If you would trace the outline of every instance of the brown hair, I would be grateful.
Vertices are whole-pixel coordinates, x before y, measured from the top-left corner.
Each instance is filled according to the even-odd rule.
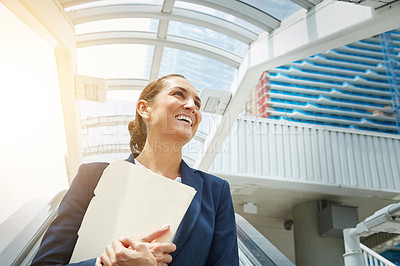
[[[142,118],[139,114],[137,110],[136,111],[135,119],[129,123],[128,128],[131,137],[130,142],[130,147],[131,151],[134,155],[134,157],[137,157],[143,149],[147,137],[147,133],[146,126]],[[186,78],[182,75],[176,74],[169,74],[151,82],[143,89],[138,100],[144,100],[150,103],[155,101],[154,100],[158,93],[165,87],[167,79],[176,78]]]

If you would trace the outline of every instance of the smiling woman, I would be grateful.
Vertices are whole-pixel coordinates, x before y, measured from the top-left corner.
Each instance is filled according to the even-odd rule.
[[[182,147],[192,139],[201,120],[200,106],[201,102],[197,92],[191,83],[180,75],[172,74],[160,78],[148,84],[141,94],[137,103],[135,120],[130,123],[128,128],[131,135],[130,145],[132,153],[127,161],[146,168],[165,177],[192,187],[197,191],[178,229],[173,242],[161,243],[154,240],[166,233],[169,229],[168,225],[158,229],[154,228],[154,232],[138,240],[128,236],[115,240],[105,248],[105,252],[97,257],[78,263],[82,265],[149,265],[215,265],[239,265],[235,218],[229,185],[226,181],[217,177],[189,167],[182,159]],[[59,214],[46,233],[33,265],[68,264],[77,240],[77,234],[89,203],[94,195],[94,190],[104,170],[109,165],[106,163],[93,163],[82,165],[61,204]]]

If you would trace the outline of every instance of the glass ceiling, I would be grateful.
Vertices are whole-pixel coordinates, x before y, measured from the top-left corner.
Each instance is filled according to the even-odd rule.
[[[289,0],[266,0],[268,1],[262,0],[240,0],[240,2],[243,2],[263,11],[264,12],[270,14],[276,18],[280,20],[282,20],[288,17],[298,11],[302,9],[301,7]]]
[[[145,82],[170,73],[183,74],[195,87],[200,92],[204,87],[219,90],[229,90],[236,73],[252,42],[256,41],[260,34],[271,31],[280,26],[279,22],[303,8],[288,0],[242,0],[238,1],[228,0],[213,1],[209,0],[182,0],[178,1],[160,0],[127,0],[123,1],[109,0],[98,1],[82,0],[59,0],[75,27],[77,39],[77,74],[82,75],[110,79],[114,82],[125,80],[132,82],[132,89],[116,90],[109,90],[108,95],[107,109],[113,116],[126,116],[126,110],[122,113],[119,105],[128,106],[133,116],[135,103],[140,91],[136,90]],[[84,147],[114,142],[127,143],[126,135],[110,139],[110,128],[98,125],[90,130],[92,137],[87,135],[82,138]],[[110,116],[97,111],[93,113],[90,109],[97,110],[107,105],[100,103],[88,103],[81,102],[81,119],[96,116]],[[121,124],[113,132],[119,136]],[[96,154],[103,157],[107,151]]]

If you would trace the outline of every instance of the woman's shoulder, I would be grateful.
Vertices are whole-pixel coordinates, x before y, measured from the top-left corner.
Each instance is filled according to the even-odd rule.
[[[229,183],[225,180],[217,176],[200,170],[194,169],[193,170],[194,172],[202,178],[204,182],[203,185],[207,187],[209,187],[213,190],[220,190],[225,188],[226,187],[230,188],[229,187]]]
[[[85,163],[80,165],[77,175],[76,175],[71,184],[70,190],[75,190],[76,188],[81,189],[85,187],[89,187],[89,190],[94,190],[97,185],[97,184],[105,169],[109,164],[110,163],[102,162],[94,162],[90,163]]]

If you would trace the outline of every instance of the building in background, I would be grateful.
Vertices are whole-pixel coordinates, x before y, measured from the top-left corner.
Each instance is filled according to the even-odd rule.
[[[372,37],[334,49],[288,64],[278,67],[263,73],[257,86],[251,94],[245,108],[246,115],[282,120],[292,121],[318,125],[324,125],[389,133],[400,133],[394,112],[392,90],[390,82],[392,75],[387,71],[384,48],[386,44],[382,43],[379,36]],[[391,34],[394,56],[399,62],[400,56],[400,30],[392,30]]]

